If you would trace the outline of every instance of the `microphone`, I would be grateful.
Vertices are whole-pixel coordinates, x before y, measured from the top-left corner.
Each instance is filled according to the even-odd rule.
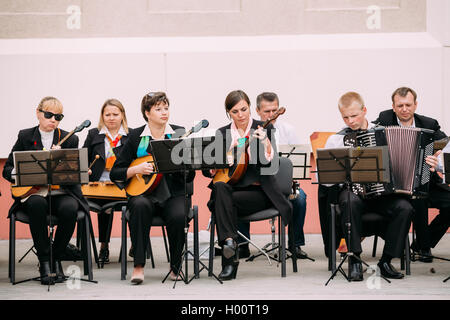
[[[57,145],[58,146],[60,146],[75,133],[82,131],[83,129],[88,127],[91,125],[91,121],[90,120],[86,120],[84,121],[72,131],[67,134]]]
[[[205,128],[209,126],[209,121],[205,119],[203,120],[202,120],[183,135],[179,138],[184,138],[190,135],[199,131],[203,128]]]
[[[79,132],[85,128],[89,127],[91,125],[91,121],[90,120],[86,120],[84,121],[73,131],[78,132]]]

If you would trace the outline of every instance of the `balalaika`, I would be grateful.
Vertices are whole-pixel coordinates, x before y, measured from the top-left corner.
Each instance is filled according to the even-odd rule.
[[[389,158],[390,183],[382,183],[364,184],[362,196],[366,198],[395,193],[405,194],[414,197],[425,197],[428,193],[430,178],[431,174],[430,167],[425,161],[427,156],[433,155],[433,131],[421,128],[401,127],[397,126],[387,127],[378,126],[369,130],[354,134],[347,135],[344,140],[353,144],[354,147],[364,147],[387,146]]]

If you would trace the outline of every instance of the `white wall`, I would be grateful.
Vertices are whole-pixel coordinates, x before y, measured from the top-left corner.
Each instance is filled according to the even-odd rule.
[[[47,95],[57,96],[63,103],[65,116],[60,128],[70,131],[82,121],[89,118],[96,126],[102,104],[107,98],[116,97],[124,103],[131,128],[144,124],[140,112],[140,100],[147,91],[164,90],[168,93],[172,111],[171,122],[189,126],[201,119],[209,119],[212,129],[227,124],[223,103],[228,91],[242,89],[248,93],[254,106],[256,95],[262,91],[274,91],[279,94],[281,102],[288,110],[283,119],[296,125],[297,132],[306,144],[312,131],[337,131],[344,125],[335,106],[339,96],[349,90],[359,91],[367,102],[369,119],[374,120],[380,111],[390,107],[390,96],[393,90],[404,85],[413,87],[419,94],[419,112],[438,119],[444,125],[442,129],[449,131],[450,115],[444,108],[444,91],[448,92],[450,56],[448,49],[444,52],[442,45],[427,33],[312,35],[257,37],[157,38],[51,39],[0,40],[0,108],[2,116],[0,122],[0,157],[7,157],[19,129],[36,125],[35,108],[40,99]],[[86,132],[79,134],[83,143]]]

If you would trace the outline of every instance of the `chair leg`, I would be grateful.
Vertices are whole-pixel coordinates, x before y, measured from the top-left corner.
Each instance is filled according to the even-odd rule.
[[[94,259],[96,263],[98,268],[100,269],[100,264],[97,250],[93,228],[92,219],[91,221],[90,213],[88,216],[88,220],[90,233],[92,244],[93,251],[94,255]]]
[[[77,221],[77,233],[80,232],[81,236],[80,235],[81,246],[81,250],[83,257],[83,263],[84,275],[88,275],[89,272],[88,267],[87,254],[88,248],[88,244],[86,240],[85,233],[87,229],[87,223],[86,219],[82,219],[84,220]]]
[[[153,270],[155,267],[154,258],[152,248],[151,242],[150,237],[147,245],[147,251],[146,249],[147,255],[147,259],[151,259],[152,266]]]
[[[336,215],[335,206],[331,204],[331,220],[330,241],[331,243],[328,255],[329,263],[329,270],[330,270],[334,273],[336,269]]]
[[[89,213],[88,212],[85,216],[85,220],[84,224],[85,226],[85,230],[84,234],[86,245],[86,255],[85,259],[87,260],[86,263],[88,270],[87,269],[88,275],[88,280],[91,281],[93,280],[92,260],[91,247],[92,243],[91,242],[91,232],[92,228],[91,226]],[[94,249],[95,247],[95,241],[94,243]]]
[[[286,245],[285,230],[285,226],[280,215],[279,220],[279,224],[280,228],[279,233],[279,244],[280,242],[281,246],[280,256],[282,265],[281,268],[281,275],[282,277],[286,277]]]
[[[378,236],[376,235],[375,234],[374,239],[372,254],[372,257],[375,257],[376,255],[377,248]]]
[[[295,250],[294,232],[293,231],[292,220],[289,226],[288,224],[288,247],[289,248],[293,249],[292,250],[290,258],[292,259],[293,268],[293,272],[295,273],[298,272],[298,268],[297,263],[298,262],[297,257]]]
[[[126,209],[125,205],[122,209],[122,218],[121,216],[122,222],[122,226],[121,243],[122,241],[121,248],[121,280],[126,280],[127,268],[127,256],[126,258],[127,250],[127,236],[126,229],[127,225],[126,216]]]
[[[10,281],[13,285],[15,282],[15,246],[16,232],[15,227],[16,225],[15,220],[15,216],[13,213],[10,218],[10,231],[9,252],[9,275]]]
[[[164,242],[166,254],[167,260],[169,264],[170,262],[170,256],[168,248],[166,233],[165,226],[162,226],[162,229]]]
[[[405,259],[406,271],[406,275],[411,275],[410,264],[411,261],[410,256],[410,248],[409,235],[407,234],[405,242]]]
[[[199,277],[199,248],[198,227],[198,206],[192,206],[194,207],[190,210],[193,210],[193,215],[194,231],[193,238],[194,244],[193,242],[194,260],[194,274],[196,279],[200,278]]]
[[[214,238],[215,234],[215,221],[214,216],[215,215],[211,214],[210,229],[210,237],[209,256],[208,277],[211,277],[213,274],[213,263],[215,252]]]

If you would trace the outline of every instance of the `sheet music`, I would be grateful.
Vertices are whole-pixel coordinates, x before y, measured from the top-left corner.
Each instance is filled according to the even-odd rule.
[[[284,157],[288,157],[293,163],[293,179],[310,179],[310,158],[312,150],[310,144],[293,144],[289,145],[279,145],[278,150],[279,154]]]

